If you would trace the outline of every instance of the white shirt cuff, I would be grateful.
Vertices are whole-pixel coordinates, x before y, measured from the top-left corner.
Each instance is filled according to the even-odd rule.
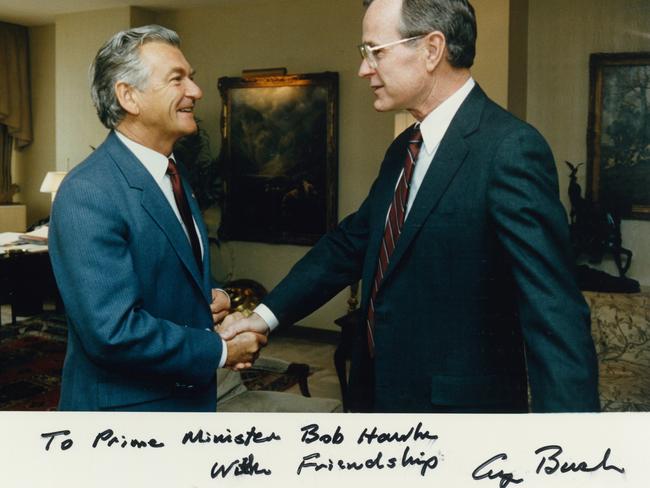
[[[225,366],[228,354],[226,340],[225,342],[222,338],[222,353],[219,364],[218,368],[222,368]]]
[[[268,307],[263,304],[259,304],[254,310],[254,313],[256,313],[265,321],[269,328],[269,331],[273,331],[280,324],[277,318],[274,314]]]

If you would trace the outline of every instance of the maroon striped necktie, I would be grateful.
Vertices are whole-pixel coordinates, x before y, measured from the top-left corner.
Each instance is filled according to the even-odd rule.
[[[180,214],[188,234],[193,253],[200,271],[202,271],[202,261],[201,250],[190,208],[184,191],[182,185],[181,179],[175,163],[173,159],[169,158],[167,173],[169,175],[172,186],[173,194]]]
[[[388,214],[375,275],[370,297],[367,319],[367,334],[370,356],[374,358],[374,305],[377,293],[401,232],[404,222],[411,179],[422,142],[422,135],[418,125],[413,130],[410,136],[403,170],[399,178]]]

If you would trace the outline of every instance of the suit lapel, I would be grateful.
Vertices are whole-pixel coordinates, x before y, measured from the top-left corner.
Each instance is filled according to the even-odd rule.
[[[127,183],[132,189],[141,191],[141,205],[156,223],[165,235],[181,261],[188,270],[209,303],[211,298],[192,252],[187,236],[170,205],[151,175],[133,154],[119,140],[115,134],[111,133],[107,141],[107,148],[113,160],[120,170]],[[185,191],[204,246],[204,254],[208,252],[206,233],[201,217],[197,217],[200,213],[194,198],[189,195],[187,184],[183,181]],[[203,276],[210,273],[205,273],[206,264],[208,260],[204,256],[203,263],[204,271]]]
[[[434,211],[438,203],[465,160],[469,151],[465,138],[477,129],[486,98],[484,93],[477,84],[458,110],[443,138],[422,182],[408,215],[384,276],[382,283],[387,281],[411,243],[418,233],[429,214]],[[383,236],[385,221],[373,227],[372,243],[373,263],[377,262],[380,244]],[[392,185],[386,201],[386,196],[382,193],[380,202],[385,211],[383,215],[385,216],[392,199],[394,188],[401,166],[399,166],[392,180]],[[406,155],[406,137],[400,146],[402,154]]]

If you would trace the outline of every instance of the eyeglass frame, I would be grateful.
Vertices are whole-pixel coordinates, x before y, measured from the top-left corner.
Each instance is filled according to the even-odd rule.
[[[358,48],[360,52],[362,59],[367,61],[369,65],[372,69],[378,69],[378,61],[373,52],[383,49],[425,37],[428,34],[422,34],[416,36],[400,39],[396,41],[391,42],[376,46],[371,46],[367,43],[358,44]]]

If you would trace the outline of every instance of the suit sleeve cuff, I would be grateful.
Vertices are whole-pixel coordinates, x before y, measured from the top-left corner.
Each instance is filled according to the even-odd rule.
[[[279,324],[279,322],[275,315],[265,304],[260,304],[254,309],[254,313],[257,313],[266,323],[269,328],[269,331],[273,331]]]

